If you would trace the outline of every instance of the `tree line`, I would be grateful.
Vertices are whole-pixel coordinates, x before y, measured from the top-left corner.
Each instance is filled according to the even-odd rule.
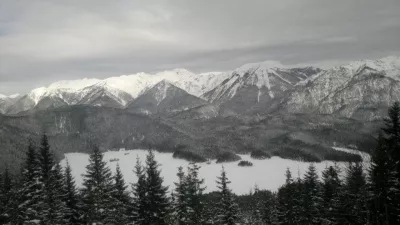
[[[150,149],[144,163],[137,159],[132,174],[138,181],[129,185],[125,183],[124,178],[118,165],[114,174],[103,159],[103,154],[98,147],[94,147],[83,175],[83,186],[77,189],[68,161],[64,169],[53,157],[46,134],[42,136],[39,147],[32,140],[27,148],[26,157],[18,179],[14,178],[7,169],[0,176],[0,224],[43,224],[47,225],[68,224],[126,224],[149,225],[233,225],[237,224],[268,225],[320,224],[325,225],[357,224],[389,225],[400,224],[400,105],[396,102],[390,109],[383,129],[377,140],[377,145],[371,153],[371,164],[365,169],[361,163],[349,163],[344,170],[335,165],[326,167],[320,178],[313,163],[303,176],[293,176],[289,169],[285,172],[286,182],[276,193],[255,187],[253,192],[239,196],[234,194],[229,187],[230,183],[226,172],[223,167],[217,181],[218,191],[204,194],[205,187],[203,179],[199,177],[199,164],[191,163],[185,168],[179,167],[177,171],[177,180],[171,188],[165,186],[154,152]]]

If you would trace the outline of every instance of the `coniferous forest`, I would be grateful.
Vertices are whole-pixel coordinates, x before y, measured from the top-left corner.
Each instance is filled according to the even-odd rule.
[[[200,166],[192,162],[187,168],[177,168],[177,181],[174,187],[164,186],[159,167],[152,150],[149,150],[146,160],[142,163],[139,159],[132,163],[132,176],[137,176],[137,183],[127,184],[118,166],[115,172],[108,168],[99,147],[93,147],[84,177],[83,187],[78,188],[75,183],[69,165],[63,168],[55,160],[48,142],[47,136],[43,135],[38,144],[31,140],[26,150],[26,156],[19,175],[11,175],[7,168],[0,175],[0,224],[42,224],[46,225],[69,224],[97,224],[180,225],[198,225],[205,224],[232,225],[236,224],[269,225],[320,224],[329,225],[356,224],[391,225],[400,224],[400,105],[396,102],[390,109],[382,131],[376,141],[377,145],[371,153],[371,164],[351,163],[343,170],[336,166],[327,167],[320,178],[312,163],[303,177],[296,176],[297,172],[288,170],[281,176],[286,176],[286,183],[276,192],[256,188],[247,195],[237,196],[230,189],[229,175],[221,166],[221,174],[216,179],[218,191],[204,194],[204,181],[199,175]]]

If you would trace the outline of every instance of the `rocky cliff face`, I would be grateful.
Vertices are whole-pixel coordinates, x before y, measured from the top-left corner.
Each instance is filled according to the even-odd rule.
[[[370,121],[381,118],[386,115],[387,109],[394,102],[400,100],[400,57],[388,57],[378,60],[370,60],[358,61],[324,71],[308,79],[297,86],[287,99],[286,106],[289,112],[294,113],[335,114],[340,116]]]

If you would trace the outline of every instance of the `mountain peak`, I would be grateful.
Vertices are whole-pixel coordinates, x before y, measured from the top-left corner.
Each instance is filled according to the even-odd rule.
[[[340,66],[335,67],[332,69],[342,69],[342,68],[355,72],[359,70],[364,67],[368,67],[377,71],[385,71],[386,75],[392,77],[399,77],[400,73],[400,57],[398,56],[390,56],[382,58],[373,60],[369,59],[360,60],[351,62]]]
[[[267,71],[271,69],[284,68],[286,67],[278,61],[262,61],[264,62],[250,63],[245,64],[238,68],[233,71],[237,73],[237,74],[242,75],[250,71],[254,72],[257,71]]]

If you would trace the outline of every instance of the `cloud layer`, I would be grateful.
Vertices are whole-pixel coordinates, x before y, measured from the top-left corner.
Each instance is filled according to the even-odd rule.
[[[100,78],[143,71],[150,72],[181,67],[198,72],[232,69],[248,62],[271,60],[278,60],[285,64],[321,64],[328,65],[348,60],[378,57],[400,53],[400,46],[398,39],[400,35],[400,0],[352,0],[323,1],[317,0],[248,0],[209,0],[197,1],[177,0],[173,1],[163,0],[132,1],[80,0],[61,1],[43,0],[18,1],[14,0],[1,0],[0,5],[0,93],[24,92],[32,88],[45,85],[56,80],[89,77]]]

